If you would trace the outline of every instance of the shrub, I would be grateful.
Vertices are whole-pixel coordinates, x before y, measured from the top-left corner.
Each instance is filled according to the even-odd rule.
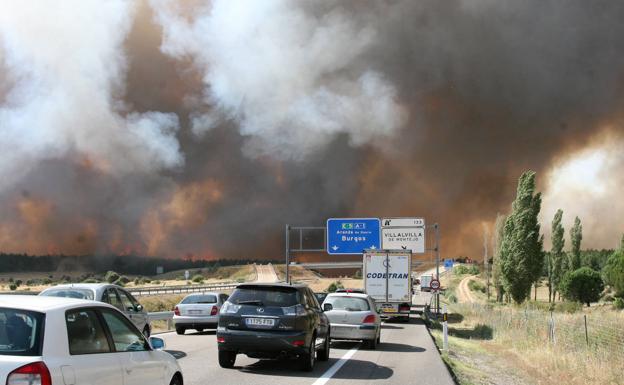
[[[472,275],[476,275],[480,273],[479,269],[477,266],[473,265],[461,265],[454,267],[453,272],[457,275],[463,275],[467,274]]]
[[[23,281],[19,279],[15,281],[16,286],[18,287],[22,285]]]
[[[452,293],[451,293],[446,296],[447,300],[451,303],[457,303],[458,301],[457,297]]]
[[[624,296],[624,250],[617,250],[609,257],[605,266],[603,270],[604,277],[607,284],[608,284],[616,291],[617,295],[621,297]]]
[[[560,302],[562,303],[557,303],[554,307],[554,312],[568,313],[572,314],[577,312],[581,310],[582,305],[578,302]]]
[[[52,279],[48,278],[44,278],[46,279],[43,279],[42,283],[45,285],[49,285],[52,284],[53,280],[52,282]]]
[[[17,285],[15,283],[11,283],[9,286],[9,287],[11,291],[15,291],[17,289]]]
[[[113,271],[108,271],[105,275],[104,280],[109,283],[113,283],[119,279],[120,277],[121,276],[117,273]]]
[[[204,279],[204,276],[200,274],[197,274],[192,277],[192,282],[199,283],[203,283]]]
[[[613,303],[613,307],[616,309],[620,309],[618,310],[624,309],[624,299],[617,297]]]
[[[336,282],[333,282],[327,287],[326,291],[330,293],[335,292],[339,289],[343,289],[344,287],[340,280]]]
[[[563,296],[568,300],[580,302],[587,304],[589,307],[591,302],[598,301],[604,288],[604,284],[599,273],[588,267],[583,267],[572,272],[565,273],[560,285],[560,290]]]
[[[156,285],[158,285],[162,282],[159,280],[155,280],[153,281],[150,282]]]
[[[126,285],[125,284],[121,279],[119,279],[113,282],[112,283],[114,284],[122,287]]]
[[[474,280],[470,280],[468,283],[468,286],[470,290],[474,291],[478,291],[484,293],[486,292],[486,288],[483,284],[479,282]]]

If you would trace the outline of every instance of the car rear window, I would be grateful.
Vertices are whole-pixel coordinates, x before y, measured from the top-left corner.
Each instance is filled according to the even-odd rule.
[[[217,303],[217,297],[214,295],[190,295],[192,296],[188,296],[181,301],[181,304],[208,304]]]
[[[300,303],[299,294],[296,289],[287,287],[272,287],[250,286],[251,287],[237,288],[229,299],[230,303],[244,305],[247,301],[251,305],[267,306],[270,307],[288,307],[296,305]]]
[[[61,297],[81,299],[92,300],[94,299],[94,295],[92,290],[87,289],[83,289],[71,288],[72,289],[64,288],[57,289],[50,289],[43,292],[40,295],[44,296]]]
[[[36,312],[7,308],[0,308],[0,355],[27,356],[40,356],[42,350],[44,314]]]
[[[334,310],[357,311],[366,311],[371,310],[367,300],[363,298],[340,296],[328,296],[323,303],[327,303],[331,304]]]

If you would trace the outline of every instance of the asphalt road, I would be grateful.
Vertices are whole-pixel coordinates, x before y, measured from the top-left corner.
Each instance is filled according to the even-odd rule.
[[[273,264],[261,265],[256,264],[255,267],[256,267],[257,277],[256,282],[268,283],[277,282],[278,278],[276,273],[272,265]]]
[[[297,385],[380,384],[403,385],[407,384],[454,385],[453,381],[441,359],[437,350],[421,319],[413,314],[410,323],[384,323],[381,337],[382,341],[377,350],[366,350],[356,342],[333,341],[331,348],[331,353],[329,362],[317,362],[314,371],[308,373],[297,370],[295,362],[286,360],[255,360],[239,354],[234,369],[223,369],[218,365],[216,337],[214,331],[199,333],[188,332],[182,336],[171,333],[160,334],[167,344],[166,350],[177,356],[185,377],[185,385],[204,385],[210,383],[241,385]],[[419,302],[426,302],[427,298],[414,298]],[[426,296],[427,292],[416,296]]]

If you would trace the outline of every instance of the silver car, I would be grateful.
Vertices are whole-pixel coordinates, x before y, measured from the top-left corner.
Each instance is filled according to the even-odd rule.
[[[65,284],[54,286],[43,291],[39,295],[44,296],[63,297],[92,300],[103,302],[110,304],[117,308],[127,316],[138,329],[142,331],[144,335],[148,337],[151,333],[151,327],[147,313],[139,302],[128,292],[119,286],[111,284],[96,283],[94,284]]]
[[[174,307],[174,315],[173,320],[177,334],[183,335],[187,329],[194,329],[200,332],[208,328],[217,329],[218,315],[222,305],[228,299],[228,295],[221,293],[207,292],[205,293],[196,293],[188,295],[178,304]]]
[[[381,317],[377,312],[374,302],[368,294],[348,292],[330,293],[325,299],[323,303],[323,309],[331,324],[331,340],[361,340],[365,342],[370,349],[375,349],[380,342],[381,332]]]

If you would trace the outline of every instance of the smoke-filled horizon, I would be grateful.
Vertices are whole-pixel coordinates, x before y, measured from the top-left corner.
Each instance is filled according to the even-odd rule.
[[[154,256],[245,257],[274,258],[283,254],[283,225],[323,225],[328,217],[421,216],[442,226],[442,256],[482,255],[483,226],[492,226],[497,214],[509,212],[519,175],[526,169],[535,169],[544,199],[541,220],[548,244],[551,217],[558,207],[564,209],[564,225],[578,215],[584,223],[583,247],[610,248],[617,244],[624,229],[624,207],[620,196],[624,186],[624,23],[624,4],[544,1],[326,1],[322,2],[262,1],[75,1],[58,3],[5,1],[0,4],[0,250],[8,252],[81,254],[130,253]]]

